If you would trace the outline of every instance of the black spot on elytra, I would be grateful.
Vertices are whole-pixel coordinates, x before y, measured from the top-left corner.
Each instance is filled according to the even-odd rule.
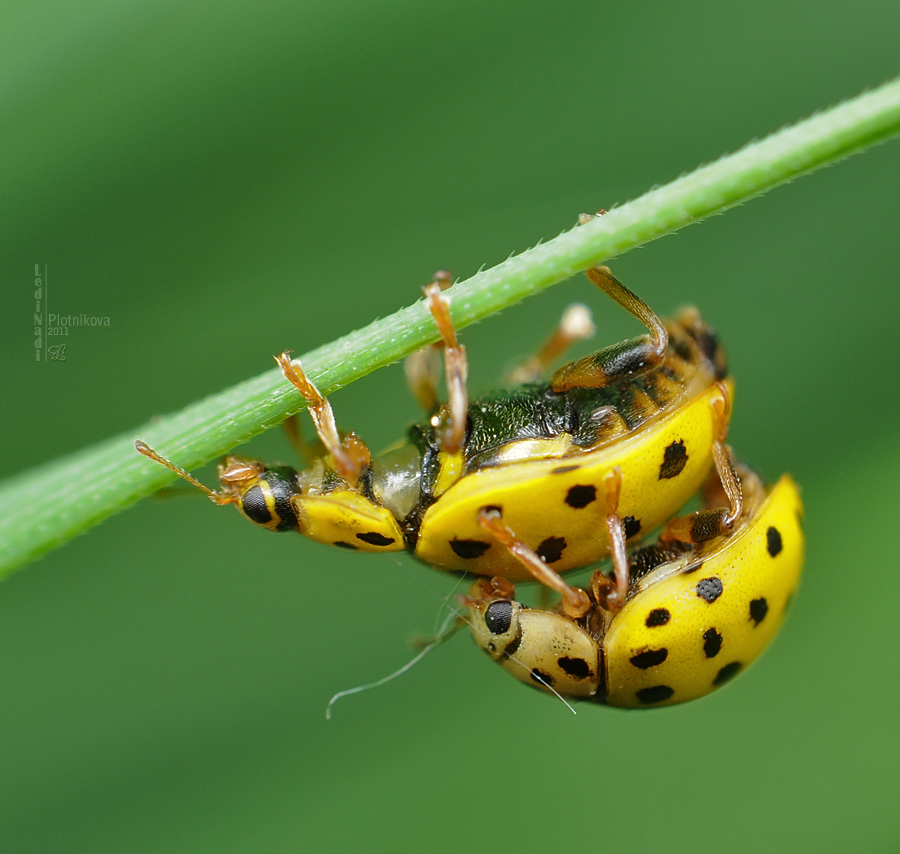
[[[468,539],[455,539],[448,542],[451,548],[457,556],[463,559],[475,559],[481,557],[490,547],[490,543],[478,540]]]
[[[502,634],[509,630],[513,611],[513,606],[511,602],[506,600],[492,602],[487,608],[484,617],[485,625],[492,634]]]
[[[530,673],[531,679],[538,684],[552,685],[554,682],[553,678],[548,674],[536,668],[533,668]]]
[[[501,657],[505,660],[509,659],[517,653],[522,641],[522,633],[520,630],[510,641],[504,649]]]
[[[596,500],[596,487],[592,485],[575,485],[569,489],[565,499],[566,504],[575,509],[581,509],[587,506]]]
[[[754,623],[754,627],[758,626],[766,617],[768,610],[768,604],[764,596],[750,601],[749,612],[750,618]]]
[[[669,651],[665,648],[654,650],[647,650],[641,653],[635,655],[630,658],[631,664],[640,669],[645,670],[658,665],[666,660]]]
[[[542,541],[535,551],[547,564],[551,564],[560,560],[567,545],[566,540],[561,537],[549,537]]]
[[[387,546],[393,544],[396,540],[393,538],[387,537],[377,532],[365,532],[356,535],[357,539],[374,546]]]
[[[581,658],[576,658],[565,656],[559,658],[557,663],[562,670],[571,677],[578,679],[585,679],[592,675],[591,669],[587,661]]]
[[[566,474],[577,470],[581,467],[578,465],[567,465],[555,468],[551,470],[551,474]]]
[[[723,640],[723,636],[714,628],[710,628],[703,634],[703,647],[706,658],[713,658],[720,652]]]
[[[664,449],[664,458],[660,468],[659,479],[670,479],[679,475],[682,471],[687,463],[688,457],[683,440],[679,440],[673,442]]]
[[[742,667],[740,662],[734,661],[721,668],[713,681],[713,686],[721,686],[734,677],[739,672]]]
[[[704,578],[697,584],[696,591],[698,596],[709,603],[716,601],[721,595],[723,591],[723,586],[721,580],[716,577]]]
[[[628,516],[621,520],[622,522],[625,538],[628,539],[638,534],[641,529],[641,522],[633,516]]]
[[[668,623],[671,617],[671,614],[669,610],[665,608],[656,608],[649,612],[644,624],[648,627],[656,627],[664,625]]]
[[[770,526],[767,530],[767,549],[770,556],[774,558],[782,551],[783,545],[780,533],[774,526]]]
[[[645,705],[664,701],[672,697],[675,691],[671,687],[664,685],[659,685],[641,689],[636,692],[636,696],[641,703]]]
[[[357,545],[342,541],[335,541],[332,545],[342,548],[352,550],[359,550]]]

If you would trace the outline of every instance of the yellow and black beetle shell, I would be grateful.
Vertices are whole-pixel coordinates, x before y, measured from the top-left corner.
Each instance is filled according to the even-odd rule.
[[[647,708],[684,702],[708,694],[742,672],[768,645],[781,625],[799,581],[804,555],[801,500],[795,482],[786,474],[768,491],[744,477],[749,506],[731,534],[676,554],[670,546],[653,546],[635,553],[631,560],[633,582],[624,608],[609,616],[598,605],[583,619],[575,620],[557,612],[527,608],[512,599],[484,596],[477,584],[469,603],[469,621],[476,643],[512,675],[529,684],[574,699],[583,699],[623,708]]]

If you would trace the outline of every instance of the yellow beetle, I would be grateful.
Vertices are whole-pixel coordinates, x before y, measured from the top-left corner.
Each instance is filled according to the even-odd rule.
[[[528,608],[514,600],[514,587],[505,579],[478,580],[465,600],[470,628],[478,646],[515,677],[528,684],[573,699],[583,699],[623,708],[649,708],[688,701],[714,691],[748,666],[770,642],[780,626],[798,584],[803,562],[802,504],[796,485],[786,474],[768,491],[754,473],[739,467],[745,503],[731,531],[691,545],[677,538],[703,525],[704,512],[670,522],[656,544],[634,551],[628,560],[628,591],[623,603],[608,600],[613,582],[597,570],[584,594],[587,606],[568,613],[565,599],[555,611]]]
[[[469,403],[465,351],[457,340],[443,286],[450,283],[446,273],[425,289],[429,307],[443,339],[448,403],[437,405],[437,377],[428,349],[408,363],[410,385],[432,414],[427,422],[410,428],[405,444],[376,458],[355,434],[339,435],[330,404],[286,352],[277,358],[285,376],[305,398],[322,446],[303,471],[229,456],[219,470],[220,490],[213,492],[140,441],[136,448],[204,490],[215,503],[236,505],[250,521],[274,531],[294,530],[323,543],[368,552],[406,550],[437,568],[515,579],[534,576],[553,588],[560,573],[602,559],[609,551],[606,477],[614,469],[622,472],[619,508],[629,540],[644,536],[677,512],[702,485],[714,463],[721,477],[732,387],[719,340],[693,309],[665,323],[603,266],[587,270],[589,279],[647,326],[649,334],[608,347],[559,369],[548,382],[535,381],[542,368],[570,342],[585,335],[585,322],[568,320],[522,374],[527,381]],[[519,547],[531,549],[541,557],[541,567],[525,569],[515,554]],[[727,513],[719,520],[726,531],[731,521]]]

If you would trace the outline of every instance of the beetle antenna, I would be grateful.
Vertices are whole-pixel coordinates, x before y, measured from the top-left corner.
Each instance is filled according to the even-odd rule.
[[[450,638],[464,625],[469,625],[469,620],[464,612],[451,609],[437,632],[426,639],[421,639],[421,649],[412,659],[394,672],[373,682],[340,691],[331,697],[326,708],[326,719],[331,720],[335,703],[345,697],[383,686],[404,674],[421,661],[427,654]],[[542,684],[566,706],[573,715],[577,715],[575,708],[550,684],[535,672],[534,678]],[[448,604],[453,591],[446,597],[439,597],[416,577],[416,580],[428,593],[441,599],[444,606]],[[525,668],[525,663],[520,661],[513,655],[510,659]],[[458,589],[462,579],[461,577],[454,589]],[[395,559],[398,566],[403,564]]]
[[[236,493],[227,491],[214,491],[199,481],[182,468],[177,466],[162,456],[142,440],[135,440],[134,447],[138,452],[171,470],[189,483],[201,490],[217,505],[238,504],[239,500]]]
[[[401,676],[421,661],[428,653],[448,639],[458,630],[459,626],[457,619],[458,615],[452,611],[445,620],[436,636],[426,645],[409,661],[400,668],[384,677],[370,683],[343,690],[335,694],[329,701],[326,708],[326,719],[331,720],[333,707],[339,699],[371,689],[380,687]]]
[[[577,716],[577,712],[573,706],[555,689],[537,673],[532,672],[532,678],[536,679],[561,701],[569,710],[572,714]],[[510,659],[524,667],[523,663],[517,660],[516,656],[511,656]]]
[[[175,465],[163,457],[151,447],[141,440],[136,440],[134,446],[137,451],[169,469],[184,479],[204,492],[212,498],[215,492],[203,484],[191,475],[185,470]]]

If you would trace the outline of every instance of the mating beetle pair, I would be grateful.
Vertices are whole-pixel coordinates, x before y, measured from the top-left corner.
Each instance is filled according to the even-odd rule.
[[[547,346],[519,371],[515,387],[469,402],[466,388],[467,362],[451,321],[444,273],[425,289],[428,306],[442,336],[448,401],[438,405],[436,348],[424,349],[406,361],[410,386],[431,417],[410,429],[403,445],[376,457],[358,436],[339,434],[330,405],[287,353],[276,358],[285,376],[306,399],[321,446],[311,450],[294,434],[309,463],[302,471],[229,456],[219,470],[220,490],[211,491],[140,441],[136,448],[201,488],[218,504],[235,504],[248,519],[273,531],[295,530],[321,542],[363,551],[407,550],[434,567],[480,576],[462,602],[476,643],[516,678],[558,694],[628,708],[678,703],[708,693],[748,665],[774,636],[799,579],[803,549],[798,491],[788,476],[768,491],[747,467],[732,464],[725,442],[733,387],[718,339],[693,309],[665,322],[602,266],[587,270],[588,279],[645,324],[650,334],[608,347],[560,368],[547,383],[537,379],[550,360],[591,329],[583,311],[570,311]],[[561,596],[556,610],[526,608],[516,601],[513,581],[536,580]],[[569,586],[560,573],[592,564],[610,555],[613,572],[594,571],[587,589]],[[703,493],[703,509],[683,517],[674,516],[698,491]],[[662,525],[662,533],[653,545],[627,549]]]

